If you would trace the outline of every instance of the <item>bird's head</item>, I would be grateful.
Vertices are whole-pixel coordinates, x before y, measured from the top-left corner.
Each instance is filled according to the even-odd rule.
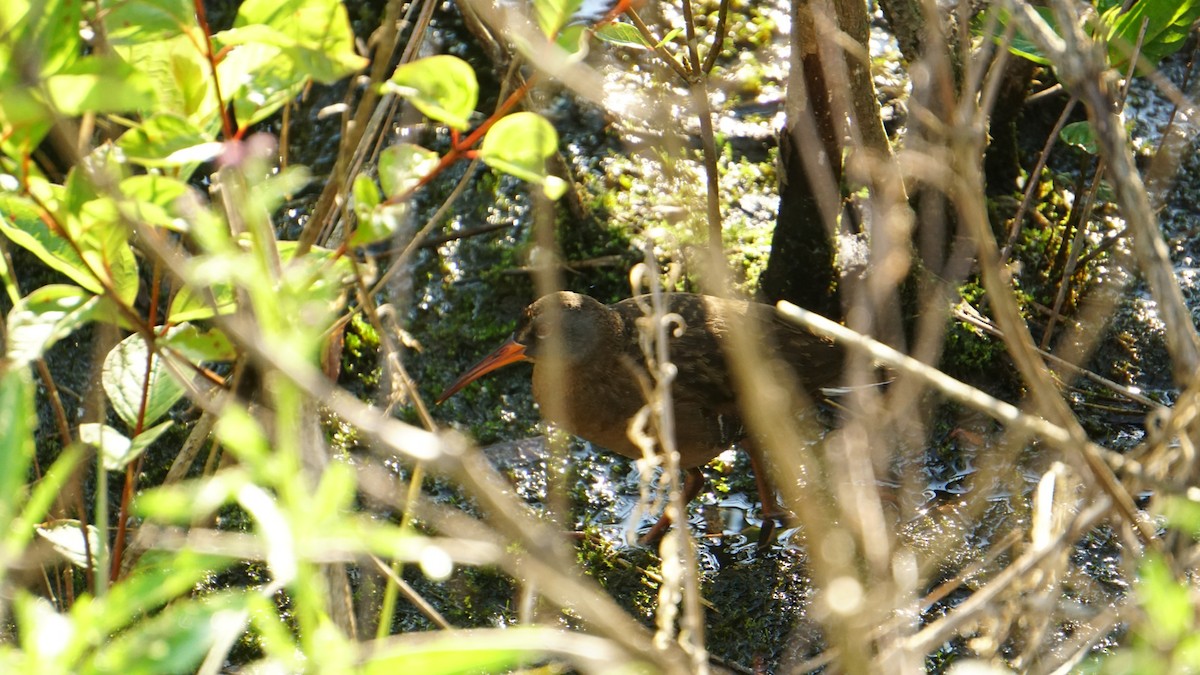
[[[440,395],[437,402],[441,403],[471,382],[492,371],[517,362],[551,358],[552,354],[561,353],[563,362],[567,366],[587,362],[602,344],[607,329],[608,308],[590,296],[566,291],[561,291],[544,296],[525,308],[511,337],[498,348],[469,369]]]

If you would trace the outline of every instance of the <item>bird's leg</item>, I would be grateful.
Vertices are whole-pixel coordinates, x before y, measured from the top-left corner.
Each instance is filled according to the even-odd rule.
[[[776,498],[776,492],[768,477],[767,467],[756,445],[749,439],[745,439],[741,444],[749,457],[754,474],[761,506],[762,522],[758,544],[759,548],[764,548],[770,543],[777,525],[785,521],[791,514],[780,506]]]
[[[705,483],[705,477],[699,467],[693,467],[685,472],[682,500],[685,507],[699,494]],[[657,542],[663,535],[672,522],[665,512],[651,529],[639,540],[642,545],[651,545]]]

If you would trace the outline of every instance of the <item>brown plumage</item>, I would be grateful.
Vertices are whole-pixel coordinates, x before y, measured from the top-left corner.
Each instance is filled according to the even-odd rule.
[[[640,458],[643,452],[626,436],[629,420],[642,408],[649,379],[641,346],[638,322],[646,319],[642,307],[649,299],[631,298],[608,306],[586,295],[560,291],[543,297],[524,309],[515,331],[507,342],[466,372],[438,398],[439,403],[488,372],[518,361],[533,361],[533,394],[545,417],[563,429],[625,457]],[[670,336],[669,355],[678,371],[672,390],[675,418],[675,438],[683,469],[689,469],[686,498],[693,498],[704,482],[698,468],[745,436],[734,385],[721,342],[733,322],[753,321],[769,344],[767,353],[793,366],[797,380],[809,394],[835,383],[841,372],[843,357],[841,347],[783,321],[769,305],[686,293],[665,294],[667,310],[682,317],[683,329]],[[562,359],[551,360],[552,334],[559,336]],[[765,512],[775,503],[768,493],[762,496]],[[657,526],[650,536],[657,534],[666,526]],[[755,460],[756,473],[762,472]]]

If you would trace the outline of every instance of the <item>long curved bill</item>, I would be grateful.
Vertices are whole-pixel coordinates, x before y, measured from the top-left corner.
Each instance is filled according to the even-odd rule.
[[[472,367],[462,375],[441,394],[436,401],[438,405],[478,378],[490,372],[510,364],[522,361],[529,360],[525,353],[525,347],[511,338]]]

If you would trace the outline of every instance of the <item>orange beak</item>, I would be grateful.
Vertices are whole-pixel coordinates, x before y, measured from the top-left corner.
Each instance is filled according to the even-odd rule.
[[[511,338],[472,367],[462,375],[441,394],[436,401],[438,405],[478,378],[492,371],[516,362],[528,360],[525,351],[525,347]]]

